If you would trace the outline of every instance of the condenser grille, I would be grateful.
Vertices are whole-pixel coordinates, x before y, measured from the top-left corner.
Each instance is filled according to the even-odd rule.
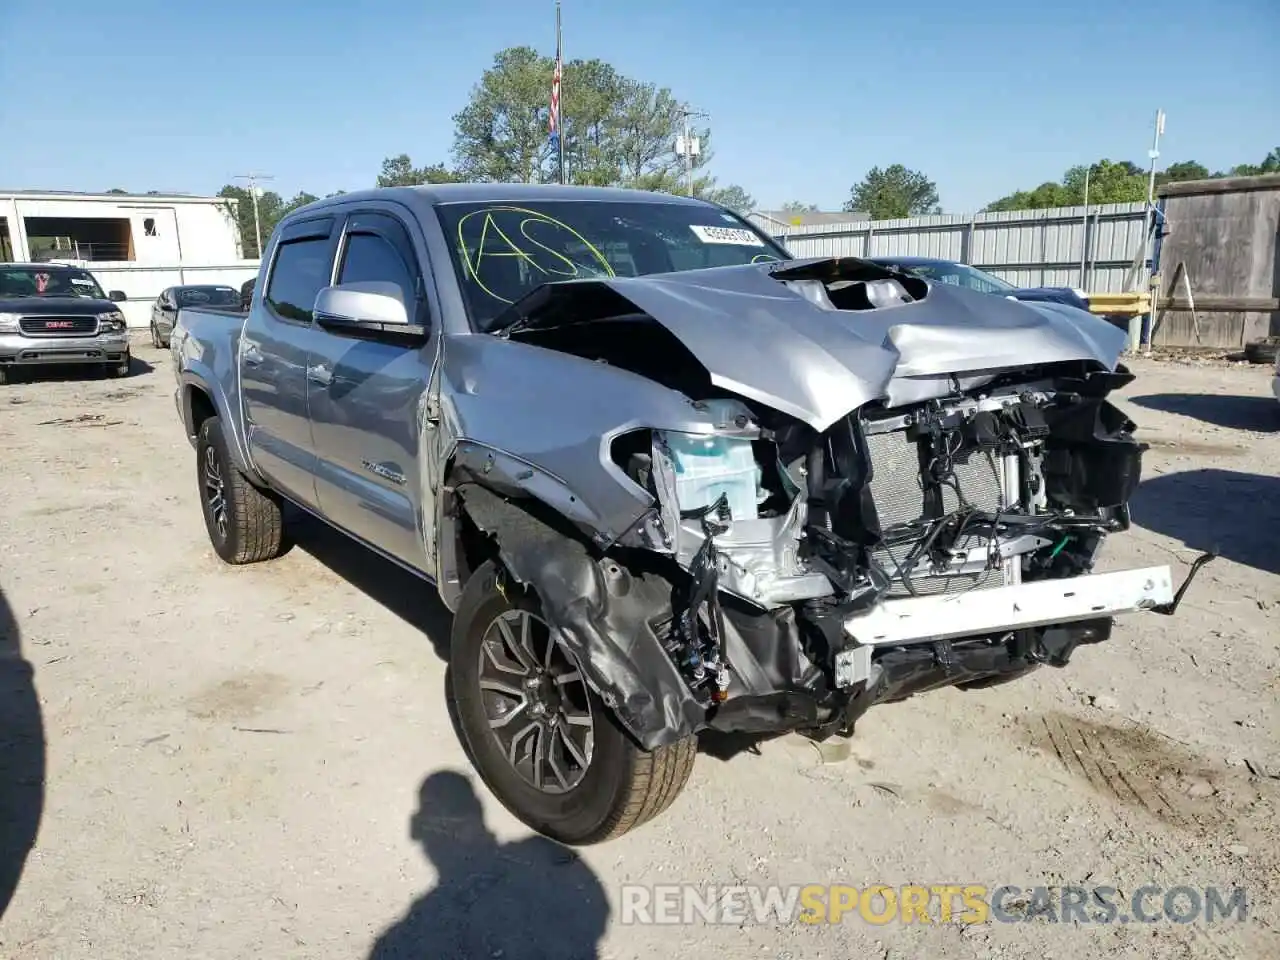
[[[924,495],[921,480],[921,463],[917,444],[910,441],[904,430],[867,436],[867,445],[873,469],[871,493],[883,529],[919,519],[924,515]],[[1002,461],[991,452],[974,449],[955,456],[953,463],[954,487],[944,485],[942,493],[944,510],[949,513],[960,508],[962,495],[966,504],[982,511],[995,512],[1003,506]],[[905,542],[873,551],[872,557],[889,575],[893,582],[888,596],[894,598],[915,595],[926,596],[999,586],[1004,584],[1004,572],[999,566],[981,573],[938,576],[927,575],[924,568],[917,568],[908,585],[900,575],[900,566],[909,558],[915,543]],[[956,546],[972,554],[985,554],[990,544],[984,537],[967,536]]]

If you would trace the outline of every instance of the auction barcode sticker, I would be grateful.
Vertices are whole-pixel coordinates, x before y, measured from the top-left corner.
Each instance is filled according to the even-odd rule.
[[[748,229],[713,226],[691,225],[690,230],[704,243],[711,243],[763,247],[764,243],[758,236]]]

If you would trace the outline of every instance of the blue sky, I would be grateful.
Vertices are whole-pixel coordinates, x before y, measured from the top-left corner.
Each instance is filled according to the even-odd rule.
[[[1168,114],[1160,164],[1191,158],[1214,168],[1259,160],[1280,141],[1280,4],[1275,0],[1126,0],[1044,4],[1029,0],[925,0],[903,5],[837,0],[649,0],[564,0],[565,56],[605,58],[626,74],[664,85],[710,115],[716,154],[710,170],[723,182],[741,183],[765,208],[793,198],[836,209],[869,167],[899,162],[923,170],[938,183],[944,210],[965,213],[1010,191],[1058,178],[1068,166],[1105,156],[1145,164],[1157,106]],[[303,189],[317,194],[372,185],[384,156],[407,151],[418,164],[448,160],[454,115],[497,50],[519,43],[554,52],[553,0],[253,0],[0,0],[0,188],[213,192],[237,174],[255,169],[276,176],[272,186],[286,196]]]

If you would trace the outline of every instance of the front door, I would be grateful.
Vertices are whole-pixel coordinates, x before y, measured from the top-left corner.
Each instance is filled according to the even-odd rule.
[[[431,376],[438,330],[425,345],[371,334],[350,334],[317,328],[307,373],[309,407],[317,461],[317,494],[325,517],[390,555],[424,572],[431,572],[422,532],[433,527],[433,517],[422,518],[421,432],[423,419],[421,408]],[[375,280],[394,283],[400,291],[410,320],[427,324],[429,313],[425,297],[424,271],[404,223],[386,212],[354,212],[348,220],[339,255],[338,284]]]
[[[312,325],[313,304],[319,291],[330,284],[341,217],[331,215],[289,224],[271,252],[272,260],[264,291],[256,293],[239,347],[238,361],[250,454],[255,465],[272,485],[303,505],[316,510],[315,457],[307,405],[306,361],[323,333]]]

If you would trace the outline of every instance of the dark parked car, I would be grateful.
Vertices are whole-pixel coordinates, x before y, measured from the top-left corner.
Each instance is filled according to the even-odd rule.
[[[238,310],[241,306],[241,294],[237,289],[228,285],[184,285],[169,288],[163,291],[153,304],[150,328],[152,343],[155,348],[167,348],[178,310],[187,307],[205,307]]]
[[[892,256],[866,258],[872,262],[898,270],[910,272],[935,282],[949,283],[986,293],[992,293],[1024,301],[1061,303],[1087,311],[1090,307],[1087,295],[1077,288],[1061,287],[1019,287],[993,275],[969,265],[944,259],[912,256],[890,257]]]
[[[81,268],[48,263],[0,263],[0,384],[6,381],[14,368],[40,365],[87,364],[107,371],[112,376],[127,376],[131,362],[126,319],[117,304],[127,299],[124,293],[117,290],[105,293],[93,275]]]

